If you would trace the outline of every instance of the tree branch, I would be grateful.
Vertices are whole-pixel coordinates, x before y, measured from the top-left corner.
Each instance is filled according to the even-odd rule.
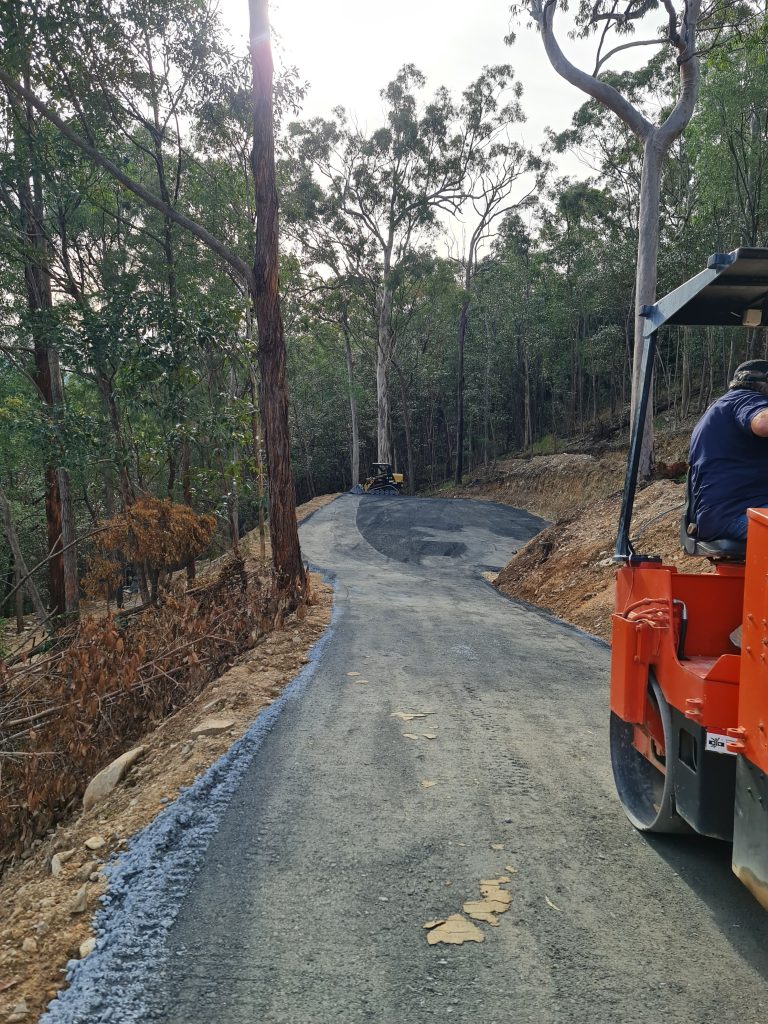
[[[641,139],[645,140],[653,129],[652,124],[613,87],[576,67],[564,55],[554,34],[553,23],[557,0],[547,0],[542,4],[535,0],[530,9],[539,26],[547,55],[555,71],[567,81],[611,110]]]
[[[114,178],[143,201],[197,238],[207,247],[231,266],[246,281],[250,281],[253,273],[249,266],[204,227],[178,211],[130,177],[93,145],[82,138],[56,113],[34,93],[17,82],[0,67],[0,80],[7,89],[29,103],[92,161],[103,168]]]
[[[639,40],[622,44],[614,48],[598,60],[592,76],[597,77],[600,68],[615,54],[623,50],[634,47],[652,45],[666,45],[667,39],[655,39]]]

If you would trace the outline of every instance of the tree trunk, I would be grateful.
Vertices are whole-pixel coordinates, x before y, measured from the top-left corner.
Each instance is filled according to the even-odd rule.
[[[408,494],[412,495],[415,490],[415,475],[412,440],[409,415],[407,390],[404,377],[398,363],[393,360],[392,364],[396,371],[400,388],[406,444],[407,469],[406,478],[406,489]]]
[[[253,367],[249,361],[252,407],[251,424],[254,460],[257,488],[258,515],[259,548],[261,560],[266,558],[266,534],[264,510],[265,504],[264,470],[262,454],[262,447],[261,424],[258,405],[258,383]],[[249,311],[248,316],[249,329],[252,321]]]
[[[239,447],[236,439],[232,441],[232,470],[229,484],[228,511],[229,515],[231,539],[233,552],[236,557],[240,557],[240,551],[239,536],[240,532],[239,515],[239,498],[237,474],[237,467],[239,463]],[[230,365],[229,397],[233,406],[237,396],[237,382],[234,361]]]
[[[253,273],[248,285],[258,327],[258,357],[261,376],[261,404],[269,481],[269,517],[274,568],[282,586],[303,596],[306,589],[306,577],[301,557],[296,516],[294,485],[291,466],[286,369],[286,354],[279,296],[278,201],[275,182],[272,85],[273,73],[267,0],[249,0],[253,115],[253,141],[252,160],[257,221]]]
[[[388,380],[393,345],[391,320],[392,310],[392,294],[387,263],[385,259],[384,282],[380,302],[378,325],[378,337],[376,371],[377,401],[377,461],[392,464],[390,410]]]
[[[645,140],[640,193],[638,247],[635,292],[635,320],[631,410],[631,422],[634,423],[634,414],[641,387],[640,372],[645,343],[643,337],[644,319],[641,315],[642,306],[655,303],[656,293],[661,169],[667,151],[659,145],[656,131],[652,131]],[[653,463],[653,385],[651,389],[640,454],[639,474],[641,479],[650,479]]]
[[[344,334],[346,361],[348,378],[352,441],[351,456],[351,470],[352,488],[360,483],[360,447],[357,403],[354,391],[354,378],[353,374],[354,368],[351,345],[348,331],[344,328]]]
[[[58,615],[77,611],[78,597],[75,548],[65,555],[53,553],[61,548],[63,532],[74,539],[71,500],[62,510],[61,485],[68,497],[69,486],[67,470],[57,466],[59,451],[59,429],[63,404],[63,387],[57,351],[51,343],[52,315],[53,306],[47,242],[44,227],[43,178],[38,168],[35,149],[37,138],[33,108],[27,103],[24,108],[14,99],[11,121],[16,154],[21,165],[17,185],[21,217],[21,232],[25,255],[24,271],[35,363],[34,382],[52,420],[52,429],[45,478],[45,506],[49,559],[49,594],[51,611]],[[24,85],[29,86],[28,73]]]
[[[77,551],[72,502],[69,475],[63,468],[57,468],[57,480],[61,506],[61,541],[63,548],[64,580],[65,592],[65,608],[68,613],[73,613],[77,611],[79,606],[79,587],[77,565]]]
[[[27,567],[18,540],[12,518],[10,505],[4,492],[0,487],[0,510],[2,514],[5,534],[14,559],[15,573],[17,584],[24,579],[23,585],[31,601],[38,621],[42,624],[49,618],[33,579],[29,576]]]
[[[17,567],[14,572],[14,584],[16,588],[15,599],[15,607],[16,629],[17,635],[22,633],[24,628],[24,608],[23,589],[20,585],[22,577]]]
[[[458,360],[457,383],[457,421],[455,485],[461,485],[463,472],[464,426],[464,359],[470,297],[468,291],[465,291],[460,312],[458,331]]]
[[[191,455],[189,433],[185,431],[181,441],[180,465],[183,501],[190,509],[193,504],[191,482]],[[192,584],[196,577],[196,557],[190,556],[185,567],[188,586]]]

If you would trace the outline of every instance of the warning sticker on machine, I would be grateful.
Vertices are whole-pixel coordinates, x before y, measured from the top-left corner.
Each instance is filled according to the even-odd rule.
[[[707,733],[706,738],[706,750],[718,753],[735,755],[735,753],[727,749],[726,745],[729,741],[727,735],[715,733]]]

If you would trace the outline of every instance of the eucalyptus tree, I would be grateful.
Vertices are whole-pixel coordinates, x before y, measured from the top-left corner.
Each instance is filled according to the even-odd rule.
[[[485,136],[468,171],[465,185],[466,193],[462,214],[470,219],[470,229],[465,252],[460,260],[464,295],[459,316],[457,335],[458,352],[455,483],[460,484],[463,476],[464,436],[464,372],[465,348],[473,284],[483,249],[493,237],[497,223],[513,210],[522,208],[530,202],[543,183],[542,161],[520,143],[511,139],[509,133],[511,126],[526,120],[521,105],[522,87],[519,82],[513,84],[513,72],[511,66],[500,66],[488,70],[464,92],[461,115],[464,122],[476,124]],[[500,110],[499,101],[502,89],[509,90],[510,98]],[[512,196],[513,187],[522,183],[520,193]]]
[[[12,87],[32,81],[34,29],[25,19],[22,2],[11,2],[0,9],[0,35],[9,40],[3,59],[6,69],[0,116],[7,127],[0,169],[0,230],[23,269],[27,304],[21,319],[19,337],[28,339],[31,349],[21,342],[21,359],[31,365],[28,376],[36,389],[48,427],[48,460],[45,470],[45,501],[48,548],[48,583],[50,606],[53,615],[77,611],[78,592],[74,524],[69,475],[62,457],[61,426],[64,414],[64,388],[57,347],[50,246],[45,227],[45,187],[46,136],[33,105]]]
[[[643,151],[639,203],[635,306],[633,386],[633,408],[638,398],[639,378],[643,345],[642,306],[655,302],[659,237],[659,211],[662,167],[673,143],[684,130],[693,115],[699,89],[699,59],[697,51],[697,36],[702,0],[663,0],[595,0],[580,0],[576,15],[576,34],[583,38],[596,37],[594,64],[590,72],[581,69],[566,57],[555,30],[555,15],[564,0],[520,0],[510,7],[515,17],[526,11],[540,32],[546,55],[555,71],[567,81],[610,110],[626,124],[640,142]],[[617,54],[638,46],[664,48],[673,55],[676,67],[677,95],[670,106],[663,104],[656,115],[623,93],[619,79],[608,71],[608,65]],[[642,446],[640,471],[643,476],[650,475],[653,456],[652,417],[648,416]],[[663,8],[662,20],[653,16]],[[635,38],[635,31],[643,29],[641,38]]]

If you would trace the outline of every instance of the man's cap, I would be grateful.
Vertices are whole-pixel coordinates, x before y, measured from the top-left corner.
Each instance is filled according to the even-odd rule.
[[[753,359],[742,363],[737,367],[734,375],[744,380],[764,381],[768,379],[768,360],[762,359]]]

